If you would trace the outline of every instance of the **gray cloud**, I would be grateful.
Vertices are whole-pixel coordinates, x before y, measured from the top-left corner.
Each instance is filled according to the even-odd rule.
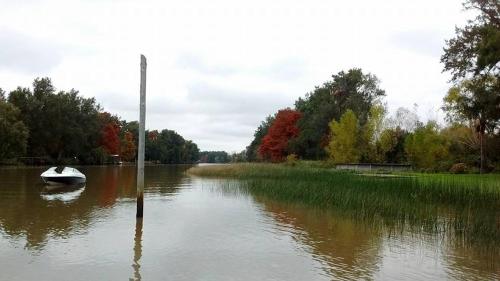
[[[267,115],[272,114],[279,109],[289,106],[293,106],[294,99],[282,93],[262,92],[256,92],[245,89],[232,89],[201,82],[195,82],[187,86],[188,92],[184,99],[171,99],[158,95],[153,95],[147,99],[147,125],[149,129],[173,129],[185,137],[198,143],[202,149],[213,148],[220,142],[220,148],[224,147],[232,151],[240,150],[243,146],[249,143],[257,126]],[[135,97],[126,98],[116,93],[107,93],[98,95],[105,110],[115,113],[121,112],[123,118],[130,120],[137,119],[138,102]]]
[[[0,40],[1,44],[0,51],[0,69],[5,69],[11,71],[37,75],[48,71],[59,64],[62,60],[62,55],[60,49],[56,45],[41,39],[31,37],[18,33],[7,30],[0,30]]]
[[[171,128],[206,149],[240,150],[250,142],[255,129],[266,116],[281,108],[293,105],[293,101],[329,78],[331,74],[355,66],[378,75],[388,95],[386,100],[391,108],[408,105],[423,97],[433,104],[439,104],[447,88],[448,74],[442,74],[439,58],[444,39],[454,35],[454,26],[465,22],[461,4],[454,0],[436,1],[427,0],[409,4],[404,1],[318,1],[306,8],[300,1],[289,1],[285,10],[280,2],[258,0],[243,6],[230,1],[154,1],[145,5],[133,0],[121,0],[119,6],[107,1],[8,1],[0,0],[0,79],[4,87],[28,86],[35,76],[49,75],[60,89],[77,88],[86,96],[95,96],[105,109],[128,120],[136,120],[138,116],[138,53],[145,53],[148,58],[147,128],[152,129]]]
[[[187,54],[183,54],[177,58],[176,64],[179,68],[193,70],[204,74],[215,75],[225,75],[236,74],[238,71],[238,69],[234,67],[217,65],[211,65],[207,63],[199,57],[194,55]]]
[[[390,43],[398,47],[406,49],[417,53],[434,57],[439,57],[442,53],[442,49],[444,45],[443,35],[441,33],[431,30],[415,30],[411,31],[400,32],[395,34],[390,37]]]
[[[176,66],[182,69],[192,70],[202,74],[224,76],[241,74],[246,75],[264,76],[274,80],[295,80],[304,75],[305,63],[301,60],[290,58],[277,60],[270,63],[262,65],[258,67],[238,67],[229,65],[213,64],[209,63],[205,60],[198,56],[189,54],[183,54],[176,59]]]
[[[285,60],[281,60],[274,63],[267,68],[264,73],[274,79],[285,80],[295,80],[299,78],[304,75],[305,64],[303,61],[296,59],[287,59]]]
[[[181,100],[171,100],[168,98],[160,96],[153,96],[148,99],[147,104],[148,112],[152,113],[173,114],[198,114],[210,116],[212,119],[214,116],[253,115],[259,115],[272,114],[277,108],[293,105],[293,99],[282,93],[276,92],[263,92],[251,91],[247,89],[232,89],[201,82],[194,82],[187,86],[188,92],[187,96]],[[113,105],[114,107],[118,104],[121,109],[130,109],[134,107],[136,102],[129,99],[123,99]],[[113,95],[109,95],[108,98],[114,101]]]

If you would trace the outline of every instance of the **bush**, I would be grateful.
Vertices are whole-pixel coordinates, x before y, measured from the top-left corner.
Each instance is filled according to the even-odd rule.
[[[466,172],[467,170],[467,165],[464,163],[456,163],[451,167],[449,171],[452,173],[457,174],[462,174]]]
[[[295,166],[297,164],[298,160],[298,156],[295,154],[289,154],[286,158],[286,165],[291,166]]]

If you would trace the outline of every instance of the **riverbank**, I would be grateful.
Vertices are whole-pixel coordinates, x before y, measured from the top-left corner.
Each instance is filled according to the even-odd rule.
[[[242,189],[255,195],[268,197],[276,200],[306,204],[320,208],[331,208],[357,218],[372,221],[381,219],[386,224],[397,224],[420,228],[433,232],[453,232],[468,241],[478,240],[492,240],[500,243],[500,175],[496,174],[485,175],[423,174],[411,173],[399,174],[389,177],[377,177],[351,172],[322,167],[321,164],[288,166],[283,164],[246,164],[196,166],[188,170],[188,174],[204,177],[216,177],[240,179]]]

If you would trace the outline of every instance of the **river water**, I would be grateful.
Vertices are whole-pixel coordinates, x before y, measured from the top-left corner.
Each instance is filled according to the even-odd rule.
[[[383,227],[366,224],[333,212],[277,202],[227,188],[237,186],[221,180],[196,178],[185,174],[186,166],[146,166],[144,220],[135,220],[135,166],[115,167],[82,167],[78,168],[88,177],[86,186],[47,191],[38,176],[45,168],[0,168],[0,280],[256,280],[460,280],[500,280],[500,258],[495,251],[449,241],[446,235],[434,235],[401,230],[391,231]]]

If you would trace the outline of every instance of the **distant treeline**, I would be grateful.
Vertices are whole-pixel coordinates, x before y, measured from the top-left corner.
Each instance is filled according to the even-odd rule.
[[[200,153],[200,162],[203,163],[226,163],[231,162],[231,157],[227,152],[223,151],[203,151],[201,152]]]
[[[387,110],[383,100],[385,93],[375,75],[365,73],[360,69],[353,69],[333,75],[331,80],[326,82],[295,102],[294,108],[287,108],[267,117],[255,131],[254,138],[244,153],[248,161],[270,161],[277,162],[298,159],[330,160],[335,163],[355,163],[360,162],[383,163],[408,163],[421,170],[464,172],[468,170],[500,170],[500,47],[500,8],[498,1],[482,0],[468,0],[463,6],[478,12],[477,18],[468,22],[467,26],[456,30],[456,37],[447,41],[441,61],[444,65],[444,70],[451,72],[453,85],[443,99],[442,109],[446,114],[447,126],[440,126],[434,119],[424,123],[419,120],[416,109],[399,108],[393,116],[387,116]]]
[[[83,98],[77,90],[63,91],[57,91],[49,78],[36,78],[33,83],[33,89],[19,87],[7,94],[0,88],[0,162],[9,162],[14,163],[23,157],[28,157],[41,163],[50,164],[54,163],[63,164],[67,163],[82,164],[102,164],[108,162],[111,155],[118,155],[123,161],[135,161],[137,155],[138,121],[127,122],[116,116],[102,110],[94,98]],[[170,130],[147,132],[145,158],[149,161],[154,161],[162,163],[192,163],[198,161],[199,151],[197,145]]]
[[[246,158],[245,151],[238,153],[234,153],[228,154],[227,152],[223,151],[203,151],[201,152],[200,153],[200,158],[199,162],[204,163],[226,163],[233,162],[231,163],[238,162],[247,162]]]

